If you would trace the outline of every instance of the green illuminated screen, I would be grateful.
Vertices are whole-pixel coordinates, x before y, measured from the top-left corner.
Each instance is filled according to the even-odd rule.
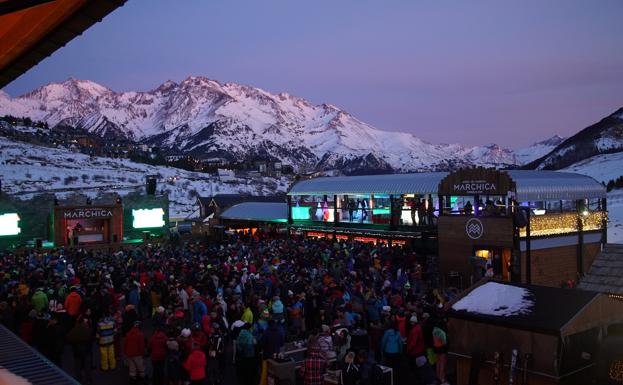
[[[292,212],[292,219],[295,220],[307,220],[311,219],[310,214],[310,207],[302,206],[304,207],[293,207],[291,208]]]
[[[21,231],[18,225],[20,219],[17,213],[8,213],[0,215],[0,236],[5,236],[18,235]]]
[[[153,209],[144,209],[132,210],[133,222],[133,228],[151,228],[162,227],[165,225],[164,216],[164,210],[161,208],[155,208]]]

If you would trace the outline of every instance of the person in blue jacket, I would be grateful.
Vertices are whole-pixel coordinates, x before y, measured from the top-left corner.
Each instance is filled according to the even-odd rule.
[[[381,341],[381,353],[386,365],[397,371],[400,361],[401,354],[403,350],[403,341],[399,331],[398,323],[396,321],[392,326],[392,327],[385,331]]]

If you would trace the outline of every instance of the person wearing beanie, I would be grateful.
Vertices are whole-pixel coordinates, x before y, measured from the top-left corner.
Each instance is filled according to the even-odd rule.
[[[92,344],[91,342],[92,330],[89,325],[89,320],[86,318],[81,318],[69,332],[66,337],[66,341],[71,344],[74,361],[74,377],[81,383],[91,383],[91,352]]]
[[[356,385],[360,383],[361,377],[360,365],[356,361],[356,357],[355,353],[351,351],[344,357],[344,361],[341,374],[342,378],[342,385]]]
[[[72,287],[71,291],[65,300],[64,307],[69,315],[74,321],[80,312],[80,310],[82,303],[82,298],[75,287]]]
[[[331,328],[327,325],[323,324],[321,327],[321,332],[318,338],[317,343],[321,353],[325,359],[330,360],[334,359],[336,357],[336,353],[334,349],[332,336],[331,335]]]
[[[207,358],[207,374],[209,381],[209,385],[218,385],[222,383],[223,376],[225,372],[225,342],[223,333],[220,329],[219,323],[214,323],[213,332],[209,337],[206,344]]]
[[[197,344],[193,344],[191,347],[192,350],[183,365],[183,367],[187,370],[189,377],[191,385],[201,385],[205,382],[206,376],[206,366],[207,362],[206,357],[202,350],[201,350]]]
[[[114,370],[116,366],[115,352],[114,341],[115,343],[116,325],[115,319],[109,314],[100,319],[97,325],[96,337],[98,341],[101,360],[101,371]]]
[[[262,367],[260,385],[265,385],[267,376],[267,360],[272,358],[274,354],[278,354],[285,342],[285,334],[283,330],[273,318],[269,322],[269,329],[264,333],[259,342],[262,352]]]
[[[150,357],[152,362],[153,374],[152,373],[153,381],[153,385],[164,385],[164,372],[167,349],[167,337],[160,326],[156,328],[154,333],[149,340],[149,348],[151,352]]]
[[[402,338],[398,329],[398,323],[394,322],[393,326],[385,331],[381,343],[381,352],[387,366],[388,366],[397,371],[399,366],[400,358],[403,348]]]
[[[312,342],[309,347],[308,353],[300,369],[300,373],[304,379],[303,384],[306,385],[323,385],[323,377],[328,365],[328,361],[322,354],[320,346],[316,343]]]
[[[236,345],[236,366],[240,380],[243,385],[252,385],[256,384],[255,380],[255,376],[257,361],[255,351],[256,340],[251,333],[251,324],[245,323],[235,341]]]
[[[181,367],[181,354],[178,343],[175,338],[169,337],[166,343],[167,352],[166,353],[166,376],[169,384],[178,385],[180,381],[182,368]]]
[[[423,330],[421,326],[418,322],[417,316],[414,313],[410,318],[411,329],[408,336],[407,341],[406,352],[408,356],[410,366],[415,373],[419,374],[419,369],[427,363]]]
[[[38,312],[42,312],[46,309],[48,308],[48,302],[49,304],[48,298],[43,289],[44,288],[38,288],[33,295],[31,299],[31,302],[34,309]]]
[[[152,318],[152,324],[154,328],[160,327],[164,328],[164,327],[166,323],[166,317],[165,308],[162,306],[158,306]]]
[[[129,375],[131,383],[137,383],[137,381],[142,381],[145,377],[145,367],[143,357],[145,354],[145,337],[140,328],[140,324],[137,320],[132,328],[126,335],[124,343],[124,352],[128,360]]]

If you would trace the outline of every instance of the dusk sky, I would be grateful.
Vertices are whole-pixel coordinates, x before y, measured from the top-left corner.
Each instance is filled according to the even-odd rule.
[[[243,83],[275,92],[285,91],[319,103],[332,103],[380,129],[411,132],[432,143],[450,142],[477,145],[494,142],[514,149],[557,134],[569,136],[623,106],[623,0],[450,1],[284,0],[187,0],[181,1],[131,0],[4,89],[12,97],[46,84],[72,77],[96,81],[117,91],[153,89],[168,79],[180,81],[190,75],[201,75],[223,82]]]

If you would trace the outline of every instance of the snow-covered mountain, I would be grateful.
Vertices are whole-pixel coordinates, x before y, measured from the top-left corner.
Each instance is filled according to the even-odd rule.
[[[623,152],[623,108],[621,108],[598,122],[582,130],[558,144],[552,151],[546,153],[532,162],[526,164],[525,168],[559,170],[557,169],[567,168],[584,160],[604,154],[611,154]],[[623,164],[619,166],[623,169]]]
[[[116,92],[91,81],[71,79],[61,83],[52,83],[15,98],[0,92],[0,115],[5,114],[45,121],[51,126],[65,124],[86,129],[104,137],[125,137],[200,157],[222,157],[234,160],[260,158],[277,158],[299,170],[319,169],[324,170],[339,169],[347,173],[386,171],[390,172],[436,170],[472,165],[503,167],[519,165],[531,161],[546,152],[547,143],[539,143],[533,157],[530,147],[519,153],[494,145],[468,147],[457,144],[430,144],[411,134],[382,131],[329,104],[314,105],[305,99],[285,93],[272,94],[257,88],[231,83],[223,84],[204,77],[189,77],[180,83],[167,81],[155,89],[144,92]]]

